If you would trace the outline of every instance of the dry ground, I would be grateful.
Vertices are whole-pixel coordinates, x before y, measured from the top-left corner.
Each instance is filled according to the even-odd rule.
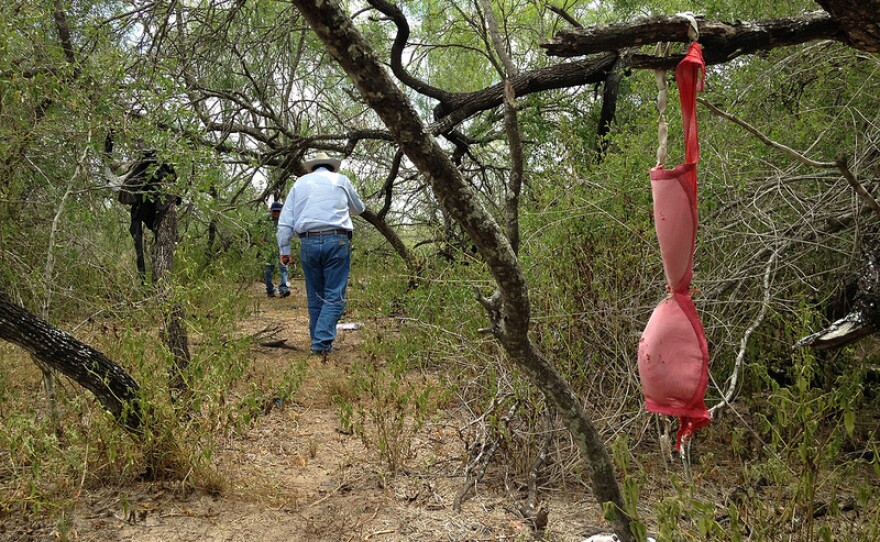
[[[289,364],[304,361],[309,365],[306,377],[294,400],[271,409],[247,431],[223,439],[213,459],[226,487],[219,495],[192,493],[182,496],[176,483],[146,483],[120,488],[98,490],[83,495],[65,533],[57,532],[56,525],[0,525],[0,540],[59,540],[102,541],[163,542],[204,541],[316,542],[327,541],[464,541],[531,540],[531,527],[514,508],[523,501],[492,481],[478,485],[476,496],[464,502],[462,513],[452,511],[452,502],[463,484],[462,445],[457,433],[461,423],[450,415],[429,423],[417,436],[410,471],[390,477],[379,456],[356,436],[341,433],[339,419],[330,397],[358,360],[367,361],[362,348],[362,336],[374,323],[366,322],[364,329],[340,332],[336,350],[326,363],[308,353],[308,320],[302,283],[294,281],[293,295],[285,299],[266,299],[259,284],[250,292],[261,308],[242,328],[247,333],[278,325],[281,331],[277,336],[296,349],[256,347],[255,367],[268,373],[283,371]],[[551,496],[548,540],[579,541],[602,525],[598,508],[588,493]]]

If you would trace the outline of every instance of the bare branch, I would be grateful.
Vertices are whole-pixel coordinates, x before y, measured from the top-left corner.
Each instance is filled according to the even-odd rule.
[[[841,155],[835,162],[821,162],[813,160],[787,146],[770,139],[748,123],[727,112],[723,111],[704,99],[698,97],[698,102],[707,107],[714,113],[741,126],[754,135],[762,142],[784,152],[803,164],[813,167],[829,169],[838,169],[850,185],[864,202],[874,211],[880,214],[880,204],[855,177],[849,169],[846,156]]]
[[[461,505],[463,501],[467,499],[472,490],[484,475],[499,445],[499,438],[492,438],[490,434],[492,426],[484,430],[484,439],[480,444],[474,460],[467,465],[465,471],[465,481],[454,499],[452,509],[457,512],[461,512]],[[514,401],[508,410],[507,414],[501,418],[501,424],[505,427],[509,425],[520,405],[519,401]],[[501,402],[496,399],[496,405]]]
[[[548,9],[558,15],[574,27],[577,28],[582,28],[583,26],[575,19],[563,9],[552,5],[548,5]]]
[[[402,61],[402,56],[410,34],[409,24],[403,12],[395,5],[385,0],[368,0],[372,6],[390,18],[398,29],[390,52],[392,73],[404,84],[422,94],[442,102],[447,101],[451,98],[452,94],[441,89],[432,86],[418,79],[405,70]]]
[[[830,162],[819,162],[811,159],[803,155],[797,151],[785,145],[772,140],[750,124],[743,120],[729,113],[724,111],[702,98],[697,98],[697,101],[708,108],[715,114],[739,125],[755,136],[762,142],[787,154],[796,160],[806,165],[813,167],[829,169],[833,169],[837,167],[836,163]]]
[[[506,73],[501,73],[501,77],[511,77],[517,74],[518,70],[506,50],[504,41],[500,31],[489,0],[479,0],[479,4],[482,10],[490,38],[491,37],[493,48],[500,59]]]
[[[850,185],[868,206],[873,210],[880,215],[880,205],[877,201],[857,179],[848,167],[848,160],[845,155],[841,155],[835,163],[839,170]]]
[[[713,417],[718,410],[732,402],[737,389],[739,375],[746,355],[749,338],[761,324],[766,316],[770,303],[771,292],[770,287],[770,280],[772,272],[779,255],[780,249],[776,248],[772,253],[766,266],[763,281],[764,296],[759,313],[745,331],[740,342],[740,349],[735,360],[734,367],[728,382],[728,387],[722,398],[723,399],[709,410]]]

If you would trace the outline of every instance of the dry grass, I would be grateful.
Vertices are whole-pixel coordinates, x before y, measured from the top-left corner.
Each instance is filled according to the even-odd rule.
[[[251,424],[219,436],[211,461],[218,478],[213,488],[191,488],[180,481],[140,482],[129,478],[114,484],[70,484],[58,487],[58,499],[68,498],[64,511],[44,521],[27,521],[7,515],[0,526],[0,540],[58,540],[156,542],[260,540],[264,542],[378,540],[388,542],[448,540],[530,540],[533,528],[517,509],[525,500],[525,488],[509,471],[502,453],[458,514],[451,507],[464,482],[465,451],[461,432],[472,420],[460,419],[460,412],[449,407],[430,419],[414,438],[405,469],[394,475],[389,474],[379,453],[357,435],[341,433],[334,396],[353,402],[359,399],[349,380],[357,363],[381,362],[363,352],[363,339],[377,323],[368,322],[362,330],[341,332],[337,350],[326,363],[308,353],[307,324],[304,295],[299,287],[289,299],[264,299],[258,284],[250,292],[260,309],[241,325],[241,333],[251,335],[266,329],[278,329],[275,337],[294,349],[255,346],[242,389],[232,393],[244,394],[254,382],[266,387],[277,386],[292,366],[302,365],[305,377],[295,394],[287,401],[267,403],[266,408]],[[784,494],[771,486],[754,488],[742,477],[744,458],[733,455],[727,435],[742,422],[729,415],[707,430],[696,445],[690,493],[703,502],[717,502],[717,516],[722,515],[741,487],[758,502]],[[586,486],[570,466],[550,483],[539,484],[541,502],[550,509],[547,540],[578,541],[602,528],[602,514]],[[665,463],[651,442],[652,424],[644,417],[644,440],[635,451],[637,465],[645,477],[640,510],[651,525],[657,516],[656,503],[678,492],[674,482],[683,483],[681,464]],[[7,346],[0,346],[11,393],[38,398],[39,376],[26,358]],[[847,515],[834,520],[842,531],[856,529],[857,516]],[[5,493],[14,475],[4,463],[0,478]],[[820,498],[835,498],[827,491]]]

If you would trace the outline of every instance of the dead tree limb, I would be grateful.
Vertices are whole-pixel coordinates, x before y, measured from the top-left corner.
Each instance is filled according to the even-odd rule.
[[[516,97],[548,90],[567,88],[596,83],[604,81],[609,70],[613,68],[618,57],[616,52],[595,56],[519,73],[509,79]],[[430,133],[435,135],[447,133],[465,120],[478,113],[502,105],[504,100],[504,81],[481,90],[469,93],[455,95],[452,99],[437,106],[434,111],[436,120],[429,128]]]
[[[742,21],[734,23],[707,20],[701,16],[696,18],[699,28],[700,42],[704,48],[704,57],[708,65],[724,63],[743,55],[767,51],[775,48],[800,44],[823,39],[845,42],[846,37],[838,23],[826,11],[816,11],[797,17],[757,21]],[[571,57],[623,50],[664,42],[690,43],[687,31],[690,23],[682,14],[644,18],[620,23],[614,23],[581,28],[570,28],[559,31],[549,43],[540,44],[550,56]],[[675,66],[681,61],[681,54],[665,57],[646,55],[632,55],[627,63],[630,68],[667,69]]]
[[[139,401],[139,386],[126,370],[111,360],[105,355],[53,326],[10,301],[5,293],[0,290],[0,339],[16,344],[46,365],[62,373],[93,393],[98,400],[113,416],[125,430],[137,436],[142,435],[143,415]]]

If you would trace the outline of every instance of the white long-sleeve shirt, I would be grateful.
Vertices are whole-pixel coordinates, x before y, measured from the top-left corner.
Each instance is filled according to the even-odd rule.
[[[291,251],[291,240],[293,235],[335,229],[354,230],[351,218],[352,213],[359,215],[364,212],[365,206],[350,180],[344,175],[330,171],[328,168],[321,166],[311,173],[300,177],[291,188],[285,201],[279,218],[277,237],[280,255],[289,255]]]

